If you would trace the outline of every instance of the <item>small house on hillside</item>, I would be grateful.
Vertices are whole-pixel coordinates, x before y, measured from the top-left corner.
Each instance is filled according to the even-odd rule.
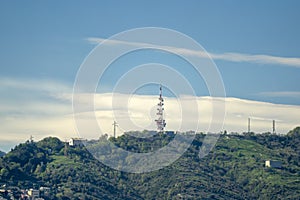
[[[266,167],[275,168],[281,168],[282,166],[282,162],[280,161],[271,160],[267,160],[265,161],[265,165]]]
[[[39,190],[34,189],[30,189],[28,192],[28,194],[30,198],[31,199],[35,199],[39,198],[40,193]]]
[[[80,138],[71,138],[69,141],[69,146],[84,146],[87,141],[86,139]]]

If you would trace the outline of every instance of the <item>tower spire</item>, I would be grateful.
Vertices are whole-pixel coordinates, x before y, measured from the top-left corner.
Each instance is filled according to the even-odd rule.
[[[166,123],[164,117],[164,100],[162,96],[162,85],[160,85],[160,89],[158,90],[160,90],[159,95],[159,103],[156,105],[158,106],[157,111],[158,111],[156,115],[157,115],[158,118],[155,121],[157,125],[157,130],[158,132],[162,132],[163,134],[164,130],[164,127],[165,129]]]

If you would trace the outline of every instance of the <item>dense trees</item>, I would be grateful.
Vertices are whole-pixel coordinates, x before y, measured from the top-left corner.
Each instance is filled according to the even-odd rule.
[[[0,157],[3,157],[5,154],[5,152],[0,151]]]
[[[46,186],[51,187],[51,194],[46,198],[51,199],[193,199],[197,198],[208,199],[259,199],[282,198],[299,199],[300,195],[300,150],[299,146],[300,138],[300,128],[296,128],[286,135],[260,134],[233,135],[227,134],[221,135],[213,151],[201,160],[198,155],[205,134],[197,134],[190,148],[174,163],[160,170],[141,174],[126,173],[110,169],[98,161],[83,147],[69,147],[56,138],[50,137],[38,142],[28,142],[19,145],[0,159],[0,183],[9,186],[18,186],[24,188]],[[173,139],[172,135],[159,134],[149,138],[138,138],[128,135],[124,135],[118,138],[110,138],[109,141],[124,149],[135,152],[149,152],[162,147]],[[268,158],[282,161],[283,165],[282,169],[265,168],[264,163]],[[105,137],[88,143],[91,147],[100,145],[104,151],[109,151]],[[127,162],[131,162],[129,157]]]

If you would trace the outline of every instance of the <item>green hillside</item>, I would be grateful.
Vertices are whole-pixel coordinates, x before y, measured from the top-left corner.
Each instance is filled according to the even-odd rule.
[[[2,152],[0,149],[0,157],[4,156],[5,154],[5,152]]]
[[[98,161],[83,147],[70,147],[56,138],[46,138],[38,142],[28,142],[19,145],[0,159],[0,182],[4,190],[17,187],[21,189],[36,188],[42,186],[51,188],[51,192],[43,197],[47,199],[300,199],[300,128],[298,127],[284,136],[275,135],[267,133],[263,134],[248,133],[241,135],[221,135],[213,151],[207,156],[201,159],[197,156],[205,134],[198,134],[190,147],[175,163],[157,171],[140,174],[126,173],[110,169]],[[172,140],[172,136],[160,134],[148,140],[125,135],[115,139],[109,139],[117,145],[134,152],[146,152],[163,146]],[[266,168],[264,162],[269,159],[281,161],[283,166],[279,169],[275,168]],[[2,197],[7,198],[7,194],[1,193]],[[101,144],[102,139],[93,143]],[[14,195],[18,196],[18,191]]]

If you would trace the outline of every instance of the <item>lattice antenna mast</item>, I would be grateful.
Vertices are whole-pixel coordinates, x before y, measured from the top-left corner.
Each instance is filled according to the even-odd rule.
[[[159,96],[158,100],[159,98],[159,103],[156,105],[158,106],[157,111],[158,111],[156,115],[157,115],[158,118],[155,121],[157,125],[157,130],[158,132],[162,132],[163,134],[164,130],[164,127],[165,129],[166,123],[164,117],[164,100],[162,96],[162,87],[160,84],[160,91]]]

